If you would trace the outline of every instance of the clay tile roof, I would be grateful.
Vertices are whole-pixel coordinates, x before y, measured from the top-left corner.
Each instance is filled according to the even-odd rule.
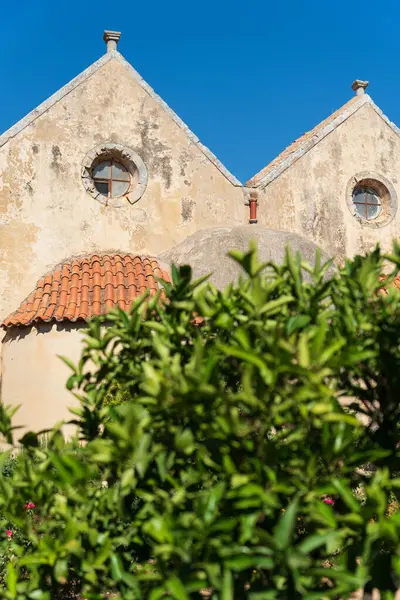
[[[169,281],[169,274],[163,270],[156,259],[122,254],[107,254],[79,258],[65,262],[39,280],[34,290],[15,312],[8,316],[1,324],[4,327],[28,325],[38,322],[87,320],[94,315],[104,314],[118,306],[124,310],[128,310],[134,300],[148,289],[153,296],[159,288],[158,278]]]
[[[393,288],[393,287],[398,290],[400,291],[400,276],[398,276],[393,279],[393,280],[390,287]],[[388,294],[388,288],[386,287],[382,287],[380,290],[380,292],[386,295]],[[385,277],[381,277],[381,280],[384,281]]]
[[[331,114],[328,118],[324,120],[311,130],[305,133],[286,148],[272,161],[245,184],[248,186],[256,186],[273,171],[282,165],[282,163],[288,159],[304,146],[308,142],[318,134],[326,127],[335,121],[339,117],[355,104],[361,104],[362,102],[358,96],[354,96],[338,110]]]

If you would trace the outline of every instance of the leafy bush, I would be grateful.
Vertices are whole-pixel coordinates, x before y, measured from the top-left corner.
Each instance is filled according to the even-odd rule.
[[[205,588],[214,600],[247,599],[346,598],[354,589],[378,587],[390,598],[400,579],[400,512],[391,509],[400,496],[399,464],[400,294],[379,292],[385,259],[393,270],[385,279],[388,287],[400,266],[400,249],[395,245],[392,256],[384,258],[379,250],[348,262],[335,276],[327,277],[328,265],[312,268],[288,252],[283,266],[258,264],[255,250],[231,253],[247,276],[221,293],[204,282],[192,282],[190,268],[173,269],[173,284],[165,284],[166,302],[142,297],[127,314],[121,311],[90,321],[83,357],[74,369],[68,385],[79,397],[82,405],[73,411],[83,446],[78,452],[56,431],[50,435],[46,448],[40,448],[36,434],[27,434],[21,442],[29,449],[10,478],[1,478],[0,509],[23,532],[26,545],[4,535],[3,552],[13,551],[7,565],[5,598],[48,600],[71,593],[94,599],[111,592],[124,599],[196,599]],[[1,409],[0,430],[12,440],[8,415]],[[129,400],[117,405],[106,401],[116,390]],[[34,517],[23,507],[29,501],[35,502]],[[366,418],[364,425],[352,412]],[[372,462],[373,472],[362,468]]]
[[[2,469],[2,476],[5,477],[11,477],[13,474],[15,470],[17,463],[17,457],[13,454],[7,454],[6,460],[3,464]]]
[[[108,390],[103,400],[103,406],[115,406],[121,404],[130,400],[131,398],[127,390],[122,389],[118,381],[114,381]]]

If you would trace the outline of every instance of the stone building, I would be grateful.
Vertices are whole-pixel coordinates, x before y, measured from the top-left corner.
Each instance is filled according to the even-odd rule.
[[[225,254],[232,247],[246,248],[251,237],[257,240],[262,258],[280,260],[287,244],[312,260],[317,246],[336,260],[368,250],[379,241],[385,248],[400,232],[400,215],[397,210],[400,166],[400,131],[385,116],[365,92],[368,83],[357,80],[353,85],[354,95],[343,107],[296,141],[246,184],[240,183],[201,142],[116,50],[120,33],[107,31],[103,36],[108,50],[101,58],[0,137],[0,208],[1,212],[0,265],[0,313],[4,334],[2,342],[2,400],[7,404],[21,404],[16,422],[39,430],[67,417],[72,398],[63,386],[69,371],[56,355],[63,354],[75,361],[80,354],[82,331],[88,318],[118,305],[125,309],[144,289],[157,290],[157,276],[168,274],[170,262],[193,264],[195,276],[210,272],[212,281],[221,287],[237,275]]]

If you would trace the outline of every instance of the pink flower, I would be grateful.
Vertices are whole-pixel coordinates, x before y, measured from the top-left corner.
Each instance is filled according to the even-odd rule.
[[[31,502],[29,502],[25,504],[24,507],[25,510],[35,509],[35,504]]]
[[[329,505],[332,505],[332,507],[335,503],[336,502],[332,499],[328,497],[323,499],[323,502]]]
[[[6,529],[6,536],[9,538],[11,538],[13,534],[12,530],[8,529]]]

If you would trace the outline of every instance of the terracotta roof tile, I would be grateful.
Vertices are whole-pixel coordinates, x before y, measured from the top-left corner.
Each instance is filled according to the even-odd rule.
[[[400,290],[400,276],[396,276],[391,283],[390,287],[393,287],[397,289],[398,290]],[[388,294],[388,287],[382,287],[380,290],[380,292],[386,295]],[[381,277],[381,280],[384,281],[385,279],[385,277]]]
[[[256,186],[272,171],[278,167],[287,159],[298,150],[307,142],[320,132],[321,130],[332,122],[360,99],[357,95],[350,99],[350,100],[311,130],[305,133],[286,148],[273,160],[265,167],[248,181],[247,180],[246,186]]]
[[[147,258],[125,254],[107,254],[103,256],[95,255],[66,262],[39,280],[34,290],[18,309],[6,318],[1,325],[7,327],[31,324],[37,322],[88,320],[93,315],[104,314],[118,306],[124,310],[128,310],[133,301],[148,289],[153,296],[159,288],[158,279],[170,280],[169,275],[162,270],[157,260],[153,258]]]

